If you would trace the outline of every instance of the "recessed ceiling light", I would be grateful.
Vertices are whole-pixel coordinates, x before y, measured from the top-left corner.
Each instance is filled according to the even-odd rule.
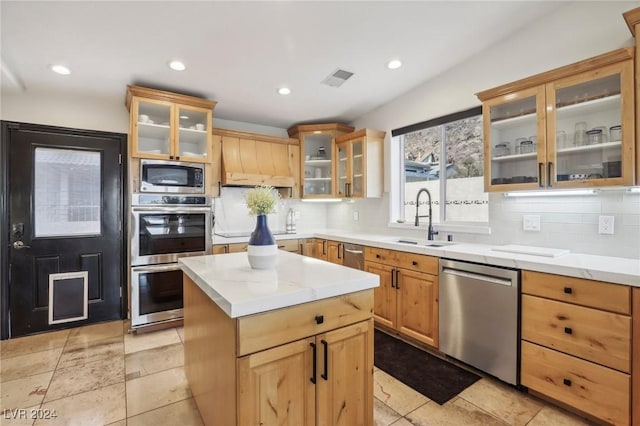
[[[69,75],[71,72],[69,68],[63,65],[57,64],[55,64],[50,66],[51,70],[56,73],[63,75]]]
[[[182,62],[177,60],[173,60],[169,62],[168,66],[172,69],[176,71],[183,71],[186,69],[186,65]]]
[[[285,87],[282,87],[277,90],[277,92],[281,95],[287,95],[291,93],[291,90],[289,88]]]
[[[390,69],[397,69],[401,67],[402,66],[402,62],[399,60],[396,59],[392,60],[387,63],[387,67]]]

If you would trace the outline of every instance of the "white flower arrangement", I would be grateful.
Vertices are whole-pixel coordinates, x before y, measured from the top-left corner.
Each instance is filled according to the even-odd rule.
[[[280,199],[280,194],[275,188],[271,186],[262,185],[248,190],[245,197],[247,207],[248,207],[251,215],[264,215],[274,213],[277,203]]]

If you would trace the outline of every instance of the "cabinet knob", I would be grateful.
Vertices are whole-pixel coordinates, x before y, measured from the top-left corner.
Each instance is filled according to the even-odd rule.
[[[572,294],[572,288],[570,287],[564,287],[563,291],[564,291],[565,294]]]
[[[323,324],[324,320],[324,316],[322,315],[316,315],[315,318],[316,324]]]
[[[572,328],[568,327],[565,327],[564,330],[565,333],[568,334],[572,334]]]
[[[564,379],[563,380],[563,384],[570,387],[572,384],[571,380],[566,378]]]
[[[376,254],[376,258],[380,258],[380,255],[378,254]]]
[[[419,265],[418,264],[418,262],[416,261],[412,261],[412,265],[415,266]]]

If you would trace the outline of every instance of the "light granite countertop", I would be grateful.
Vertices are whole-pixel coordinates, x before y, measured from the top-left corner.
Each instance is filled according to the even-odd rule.
[[[411,238],[400,238],[396,236],[384,235],[378,235],[370,233],[352,233],[335,230],[325,230],[313,233],[288,234],[276,236],[276,239],[305,238],[315,237],[337,241],[428,255],[444,258],[548,273],[602,281],[640,287],[640,259],[635,259],[607,256],[572,253],[561,255],[557,257],[548,257],[536,255],[511,253],[493,250],[502,246],[498,245],[472,244],[460,242],[442,247],[429,247],[425,245],[426,240],[418,240],[419,244],[399,243],[398,239],[415,240]],[[225,238],[215,237],[214,243],[219,244],[235,242],[247,242],[249,237],[239,238]]]
[[[184,273],[196,283],[229,317],[234,318],[286,307],[378,287],[380,279],[377,275],[312,258],[279,250],[276,269],[270,270],[254,270],[249,265],[246,253],[235,253],[227,254],[179,258],[179,264]]]

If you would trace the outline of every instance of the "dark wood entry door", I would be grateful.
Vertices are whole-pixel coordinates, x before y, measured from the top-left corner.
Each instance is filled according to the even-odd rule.
[[[8,206],[6,215],[9,266],[8,285],[10,336],[14,337],[43,331],[76,326],[123,317],[122,289],[127,289],[125,284],[123,238],[124,180],[122,160],[126,144],[126,135],[11,123],[3,123],[3,138],[6,145],[4,162],[7,167]]]

